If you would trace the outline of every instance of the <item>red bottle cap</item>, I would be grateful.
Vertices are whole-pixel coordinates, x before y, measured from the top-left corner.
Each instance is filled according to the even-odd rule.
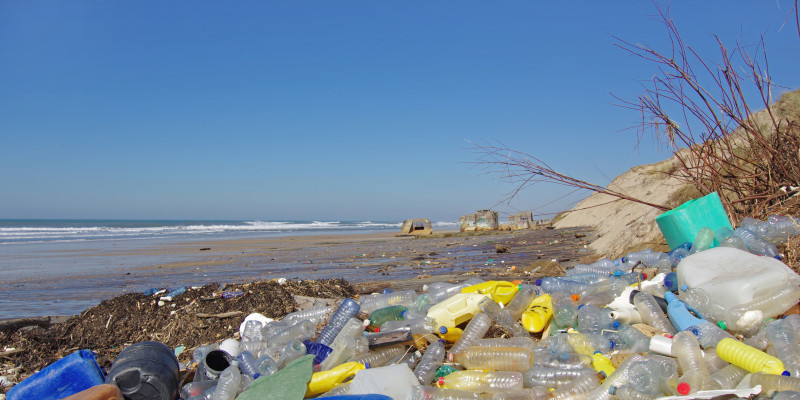
[[[438,380],[438,384],[439,386],[443,386],[444,384],[444,377],[439,377]]]
[[[680,395],[686,395],[690,393],[691,389],[690,385],[686,382],[682,382],[677,385],[677,390]]]

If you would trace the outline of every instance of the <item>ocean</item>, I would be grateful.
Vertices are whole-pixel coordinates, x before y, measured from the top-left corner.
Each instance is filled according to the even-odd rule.
[[[119,294],[121,290],[137,290],[159,284],[159,280],[177,280],[183,278],[148,274],[150,281],[129,272],[139,268],[166,263],[178,263],[192,260],[185,257],[160,254],[148,254],[147,249],[192,242],[284,236],[354,234],[399,231],[402,222],[384,221],[271,221],[191,220],[4,220],[0,221],[0,319],[42,315],[70,315],[97,303],[98,299],[109,298]],[[434,230],[457,230],[456,222],[435,222]],[[204,276],[197,279],[213,280],[213,276]]]

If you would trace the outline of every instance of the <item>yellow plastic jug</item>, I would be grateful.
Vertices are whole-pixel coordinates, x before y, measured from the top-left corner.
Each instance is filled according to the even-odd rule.
[[[599,352],[595,352],[592,356],[593,360],[592,364],[594,369],[603,375],[601,381],[608,377],[615,371],[615,367],[610,359]]]
[[[541,332],[546,327],[553,315],[552,299],[549,294],[544,294],[534,299],[526,310],[521,316],[521,322],[524,328],[530,332]]]
[[[780,375],[784,372],[785,368],[781,360],[750,346],[731,338],[724,338],[717,344],[716,351],[717,355],[723,360],[742,368],[752,373],[761,372],[769,374]]]
[[[454,327],[462,323],[470,320],[477,313],[481,311],[477,304],[488,296],[481,294],[461,293],[453,296],[435,305],[429,309],[427,316],[434,319],[436,322],[437,326]]]
[[[463,331],[461,328],[453,327],[449,327],[441,326],[437,331],[438,336],[446,342],[450,343],[454,343],[458,341],[463,333]]]
[[[323,393],[328,391],[340,384],[350,377],[355,375],[358,371],[366,369],[365,365],[357,362],[346,362],[327,371],[321,371],[312,374],[311,379],[308,384],[308,388],[306,394],[307,397]]]
[[[506,281],[489,281],[470,286],[462,289],[462,293],[475,293],[488,295],[496,302],[505,305],[509,303],[520,289],[522,286]]]

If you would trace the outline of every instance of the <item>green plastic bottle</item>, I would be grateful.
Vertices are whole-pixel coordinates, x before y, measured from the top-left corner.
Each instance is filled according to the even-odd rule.
[[[370,322],[369,326],[373,329],[379,328],[382,324],[388,321],[393,320],[404,320],[403,313],[409,310],[406,308],[408,307],[397,305],[379,309],[372,312],[369,317]]]

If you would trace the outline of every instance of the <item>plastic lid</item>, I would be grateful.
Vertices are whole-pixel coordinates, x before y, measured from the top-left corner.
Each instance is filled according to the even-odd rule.
[[[449,362],[453,362],[454,360],[455,355],[452,353],[448,353],[447,358],[447,359]]]
[[[689,394],[691,390],[691,386],[686,382],[680,382],[677,386],[677,390],[680,395],[685,395]]]
[[[439,386],[443,386],[444,384],[444,377],[439,377],[437,382]]]
[[[727,324],[725,323],[726,322],[721,320],[717,322],[717,326],[722,329],[725,330],[727,329]]]
[[[371,368],[370,364],[368,363],[364,363],[365,369],[367,369]]]
[[[542,280],[543,279],[536,279],[535,284],[535,285],[540,286],[541,286]]]
[[[518,284],[517,287],[518,291],[521,291],[522,287],[522,284]]]
[[[689,287],[685,284],[680,287],[680,291],[686,291],[688,288]]]
[[[612,325],[614,329],[618,329],[621,325],[620,321],[614,321],[614,323]]]
[[[781,376],[787,376],[787,377],[791,376],[790,372],[788,371],[783,371],[781,374]]]
[[[379,333],[380,331],[380,327],[376,327],[374,331],[374,332]]]
[[[609,341],[610,343],[610,348],[612,351],[615,347],[615,342],[613,341]]]
[[[579,301],[580,299],[580,295],[576,294],[573,294],[571,297],[572,300],[575,301]]]
[[[612,385],[612,386],[609,387],[608,393],[612,395],[616,395],[617,389],[617,387]]]
[[[577,309],[579,310],[586,305],[584,304],[582,304],[578,306]],[[579,296],[577,295],[572,295],[575,296]],[[577,302],[577,299],[576,300]]]

